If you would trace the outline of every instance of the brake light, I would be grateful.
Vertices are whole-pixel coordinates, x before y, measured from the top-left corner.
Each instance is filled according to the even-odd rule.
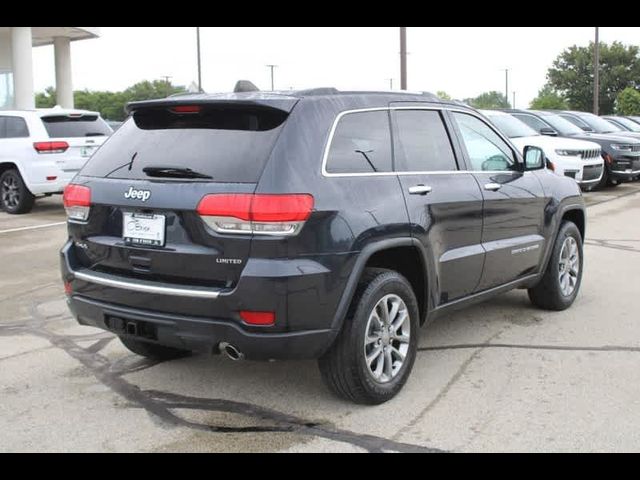
[[[71,296],[73,293],[73,288],[71,283],[66,281],[64,283],[64,291],[67,296]]]
[[[275,324],[275,312],[261,312],[241,311],[240,316],[244,322],[250,325],[261,326],[271,326]]]
[[[212,194],[204,197],[197,208],[197,212],[210,227],[218,233],[287,236],[292,236],[297,234],[311,214],[314,204],[313,196],[306,194],[274,195],[261,194]]]
[[[196,114],[201,112],[201,107],[197,106],[194,106],[185,105],[181,106],[177,106],[172,108],[171,109],[172,112],[178,114]]]
[[[69,147],[69,143],[62,141],[56,141],[52,142],[36,142],[33,144],[36,151],[40,154],[49,154],[64,153]]]
[[[69,220],[76,221],[86,221],[89,215],[91,202],[91,189],[85,186],[71,184],[64,188],[63,203]]]

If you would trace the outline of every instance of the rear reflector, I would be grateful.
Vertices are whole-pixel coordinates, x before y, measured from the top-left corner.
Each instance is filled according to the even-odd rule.
[[[250,325],[263,326],[270,326],[275,324],[275,312],[261,312],[241,311],[240,316],[245,323]]]
[[[64,285],[64,289],[65,293],[67,296],[71,296],[73,294],[73,290],[72,285],[70,282],[66,282],[65,280]]]
[[[85,221],[88,219],[91,202],[91,189],[85,186],[71,184],[64,188],[63,203],[69,220],[81,221]]]
[[[313,196],[306,194],[274,195],[262,194],[212,194],[204,197],[198,206],[197,212],[209,226],[219,233],[288,236],[297,234],[311,214],[314,206]]]
[[[34,147],[37,152],[41,154],[47,154],[64,153],[69,147],[68,143],[63,141],[55,141],[53,142],[38,142],[34,143]]]

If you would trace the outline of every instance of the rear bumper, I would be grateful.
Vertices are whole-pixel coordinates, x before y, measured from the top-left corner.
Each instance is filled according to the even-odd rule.
[[[202,353],[219,353],[218,345],[223,342],[232,345],[250,360],[313,359],[322,355],[333,338],[331,330],[306,331],[274,334],[264,334],[247,332],[238,325],[223,319],[197,318],[133,309],[105,303],[74,295],[67,299],[70,309],[80,324],[99,328],[110,331],[118,335],[132,337],[126,327],[133,324],[138,333],[135,337],[149,342]]]
[[[277,260],[255,259],[249,260],[237,285],[232,289],[218,289],[168,284],[155,281],[125,278],[84,269],[78,262],[74,243],[70,240],[61,251],[61,267],[63,279],[71,284],[72,293],[68,298],[69,306],[79,323],[112,331],[119,335],[127,335],[127,330],[121,326],[129,322],[141,322],[140,330],[153,332],[153,336],[142,338],[148,341],[195,351],[216,353],[221,342],[232,344],[249,359],[257,360],[280,359],[311,359],[320,357],[330,346],[336,335],[335,326],[336,313],[352,265],[348,257],[338,256],[334,258]],[[241,310],[275,312],[277,323],[269,328],[246,325],[239,316]]]

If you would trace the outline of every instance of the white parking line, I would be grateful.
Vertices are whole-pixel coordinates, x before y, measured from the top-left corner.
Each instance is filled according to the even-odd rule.
[[[67,222],[58,222],[56,223],[47,224],[43,225],[33,226],[17,228],[4,230],[0,230],[0,234],[12,233],[25,231],[41,229],[53,227],[57,226],[66,225]]]

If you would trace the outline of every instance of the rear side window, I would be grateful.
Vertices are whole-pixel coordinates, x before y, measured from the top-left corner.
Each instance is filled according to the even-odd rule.
[[[29,132],[25,120],[21,118],[17,117],[0,117],[0,138],[10,139],[13,138],[25,138],[29,137]]]
[[[43,124],[50,138],[76,138],[96,136],[107,136],[111,134],[111,130],[103,119],[96,115],[82,115],[78,116],[60,115],[50,116],[42,117]]]
[[[456,171],[458,168],[450,139],[442,119],[440,112],[423,110],[400,110],[395,112],[397,131],[396,170],[404,172],[423,172]]]
[[[232,183],[257,183],[289,114],[276,109],[234,106],[204,108],[200,113],[177,114],[167,109],[150,109],[137,111],[93,156],[80,173],[87,176],[123,179],[149,179],[142,169],[148,167],[167,167],[186,168],[211,177],[213,182]]]
[[[327,173],[338,174],[349,174],[354,173],[358,174],[392,172],[392,158],[389,116],[388,111],[374,111],[372,112],[359,112],[346,114],[339,121],[334,134],[328,154],[326,167]]]

